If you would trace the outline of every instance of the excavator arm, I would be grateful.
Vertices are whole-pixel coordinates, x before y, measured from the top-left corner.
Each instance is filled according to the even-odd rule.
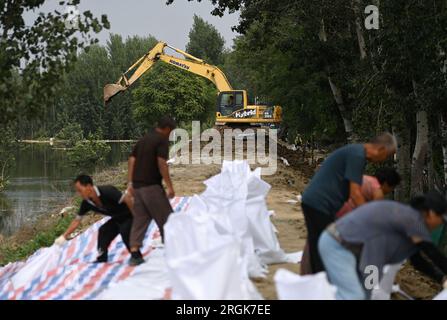
[[[115,84],[107,84],[104,88],[104,102],[106,103],[110,101],[113,97],[126,90],[146,72],[152,68],[155,63],[161,61],[179,68],[206,78],[214,83],[219,92],[226,91],[233,91],[232,87],[224,73],[217,67],[206,63],[206,62],[187,53],[182,50],[172,47],[163,42],[159,42],[156,46],[132,65],[120,78]],[[165,54],[164,49],[167,47],[184,56],[185,59]]]

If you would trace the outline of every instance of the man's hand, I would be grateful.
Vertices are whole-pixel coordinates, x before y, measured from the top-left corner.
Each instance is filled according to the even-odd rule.
[[[442,283],[443,289],[447,289],[447,276],[445,276],[443,280],[443,285]]]
[[[174,187],[168,187],[167,190],[167,196],[170,200],[171,199],[175,197],[175,192],[173,188]]]
[[[361,191],[361,187],[360,185],[356,183],[351,181],[350,184],[350,193],[349,197],[351,198],[354,203],[355,207],[359,207],[360,206],[366,202],[364,197]]]
[[[64,235],[62,235],[58,237],[54,242],[55,245],[62,246],[67,242],[67,240]]]
[[[173,198],[175,195],[174,189],[170,178],[168,165],[167,164],[166,159],[162,158],[163,157],[158,157],[157,159],[160,172],[167,188],[167,189],[166,193],[168,198]]]
[[[128,194],[129,195],[133,197],[134,195],[134,190],[133,186],[131,182],[129,182],[127,188],[127,190],[126,190]]]

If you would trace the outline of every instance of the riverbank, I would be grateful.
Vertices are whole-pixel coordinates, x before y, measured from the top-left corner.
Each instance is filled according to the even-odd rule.
[[[0,236],[0,266],[6,265],[7,263],[24,259],[31,255],[40,248],[51,246],[56,238],[62,234],[68,226],[75,215],[80,202],[80,198],[75,196],[73,191],[73,197],[68,201],[50,213],[39,216],[35,222],[30,225],[23,226],[17,232],[10,236],[6,237]],[[95,183],[100,184],[111,184],[116,186],[121,189],[125,189],[125,183],[127,179],[127,164],[123,162],[117,166],[100,171],[94,174]],[[86,228],[102,217],[96,214],[89,214],[83,222],[83,228]]]

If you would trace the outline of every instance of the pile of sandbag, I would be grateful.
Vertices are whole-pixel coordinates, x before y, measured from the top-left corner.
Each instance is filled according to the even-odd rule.
[[[266,196],[271,186],[260,178],[260,169],[252,171],[246,161],[224,161],[221,173],[205,181],[206,191],[192,198],[184,214],[171,215],[165,227],[166,243],[166,259],[171,280],[173,297],[185,299],[252,299],[260,297],[248,277],[265,277],[268,270],[266,264],[289,262],[295,262],[280,248],[266,203]]]
[[[321,272],[316,274],[302,276],[285,269],[279,269],[275,274],[274,278],[278,299],[283,300],[335,300],[336,287],[329,283],[325,272]]]

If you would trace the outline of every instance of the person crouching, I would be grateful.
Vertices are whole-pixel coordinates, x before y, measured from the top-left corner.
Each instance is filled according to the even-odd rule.
[[[130,204],[128,198],[120,191],[116,187],[108,185],[102,186],[95,186],[91,177],[87,175],[79,175],[74,181],[74,186],[77,192],[83,199],[76,217],[71,223],[64,233],[55,240],[55,244],[61,246],[66,242],[69,237],[79,226],[84,216],[91,211],[99,213],[112,218],[99,228],[98,235],[98,242],[97,246],[98,252],[96,262],[101,263],[108,261],[108,248],[111,243],[119,233],[129,253],[130,251],[129,239],[133,218],[130,209]]]
[[[441,283],[447,288],[447,260],[432,242],[430,232],[447,221],[447,201],[438,191],[431,191],[426,194],[413,198],[410,205],[388,200],[374,201],[359,207],[336,222],[328,226],[319,239],[319,252],[331,283],[337,287],[336,298],[342,300],[361,300],[369,298],[372,289],[367,280],[372,270],[376,270],[378,282],[382,278],[384,265],[401,263],[408,258],[415,268]]]

